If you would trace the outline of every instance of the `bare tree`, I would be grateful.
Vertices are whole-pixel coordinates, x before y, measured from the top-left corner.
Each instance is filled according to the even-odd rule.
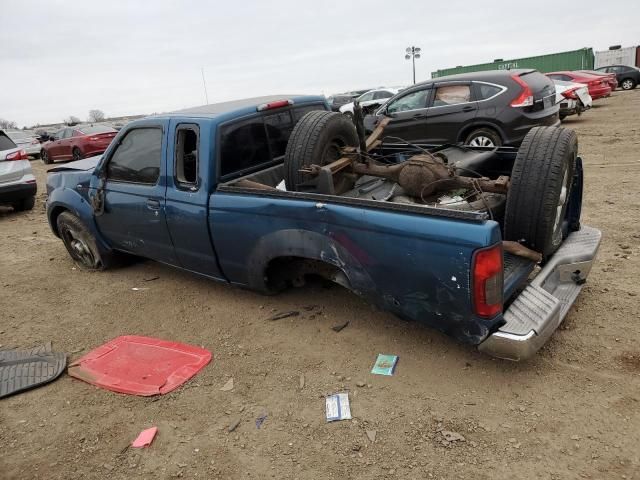
[[[104,120],[105,116],[104,112],[98,109],[93,109],[89,111],[88,121],[91,122],[100,122]]]
[[[69,126],[73,126],[78,124],[82,122],[81,121],[78,117],[71,115],[62,121]]]
[[[3,129],[17,129],[17,125],[15,121],[10,121],[0,118],[0,128]]]

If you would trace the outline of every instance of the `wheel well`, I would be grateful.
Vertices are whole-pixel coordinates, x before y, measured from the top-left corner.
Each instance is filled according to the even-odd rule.
[[[486,123],[487,124],[473,124],[463,128],[460,132],[458,137],[458,141],[464,141],[469,134],[474,130],[483,128],[485,129],[489,129],[495,132],[498,136],[504,143],[504,137],[502,134],[500,129],[494,125]]]
[[[305,285],[305,277],[312,276],[317,276],[336,283],[346,288],[351,289],[350,283],[346,274],[342,269],[335,265],[319,260],[293,256],[284,256],[271,259],[267,265],[264,274],[265,284],[268,290],[272,292],[277,292],[292,286],[299,287]]]
[[[630,80],[635,84],[637,83],[636,80],[635,80],[631,77],[624,77],[626,78],[622,78],[619,83],[621,84],[622,83],[626,80]]]
[[[69,210],[67,208],[60,206],[58,206],[53,208],[50,215],[50,222],[51,228],[55,235],[59,237],[59,234],[57,226],[57,219],[61,213],[62,213]]]

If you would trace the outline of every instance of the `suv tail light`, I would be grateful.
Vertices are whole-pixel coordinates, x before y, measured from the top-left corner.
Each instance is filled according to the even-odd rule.
[[[27,160],[28,156],[25,150],[23,149],[10,154],[6,155],[6,160]]]
[[[568,99],[577,99],[576,90],[580,87],[576,87],[569,89],[562,92],[562,96]]]
[[[511,76],[513,80],[521,86],[522,90],[518,96],[511,101],[510,106],[513,107],[520,107],[531,106],[534,104],[534,100],[533,93],[528,85],[520,76],[516,74],[512,74]]]
[[[472,273],[472,285],[473,305],[475,313],[480,317],[489,318],[493,317],[502,311],[503,305],[503,252],[501,243],[497,245],[476,251],[473,258]]]
[[[257,111],[262,111],[280,108],[294,104],[293,100],[289,99],[282,99],[284,100],[280,100],[262,104],[257,107]]]

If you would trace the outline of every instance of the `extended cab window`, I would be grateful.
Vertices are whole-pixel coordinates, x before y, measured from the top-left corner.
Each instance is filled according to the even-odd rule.
[[[196,186],[198,182],[198,129],[197,125],[180,125],[176,132],[176,151],[175,176],[179,187],[191,188]]]
[[[433,106],[443,106],[469,102],[471,98],[470,85],[446,85],[437,87],[433,104]]]
[[[426,103],[428,98],[429,90],[427,89],[412,92],[390,103],[387,109],[387,113],[393,113],[411,110],[426,108]]]
[[[281,159],[285,155],[286,146],[294,126],[300,118],[310,111],[326,109],[323,104],[300,106],[285,110],[267,112],[263,115],[222,126],[220,130],[220,176],[224,177],[234,174],[243,174],[260,167]]]
[[[155,184],[159,177],[161,161],[162,130],[158,128],[137,128],[128,132],[117,147],[107,166],[107,176],[108,180],[148,184]]]

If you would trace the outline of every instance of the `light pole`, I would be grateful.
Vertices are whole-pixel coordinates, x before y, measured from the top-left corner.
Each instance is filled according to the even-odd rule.
[[[406,52],[405,59],[407,60],[411,59],[412,60],[413,68],[413,84],[417,83],[416,82],[415,73],[415,59],[420,58],[421,47],[420,49],[420,47],[411,46],[406,48]]]

